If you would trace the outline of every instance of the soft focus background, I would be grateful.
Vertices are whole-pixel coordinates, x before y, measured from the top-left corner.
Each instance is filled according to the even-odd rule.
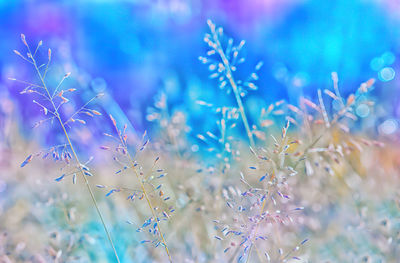
[[[28,170],[19,166],[27,155],[60,140],[61,136],[56,128],[43,127],[31,129],[35,122],[41,118],[41,109],[31,102],[32,98],[19,93],[24,87],[7,79],[13,77],[24,80],[37,81],[33,68],[14,54],[13,50],[25,50],[19,35],[23,32],[32,46],[42,39],[45,47],[38,54],[46,59],[48,46],[53,50],[53,65],[50,70],[50,82],[54,82],[68,72],[73,74],[65,83],[65,88],[77,88],[78,92],[66,109],[66,114],[101,91],[107,95],[94,106],[105,115],[113,114],[120,123],[128,123],[130,128],[140,135],[147,129],[153,141],[160,141],[147,156],[149,160],[159,154],[165,158],[163,165],[178,176],[168,182],[178,213],[166,234],[178,262],[228,262],[214,242],[213,213],[197,214],[219,198],[212,195],[215,178],[210,173],[200,179],[197,170],[210,171],[207,161],[209,155],[195,135],[215,129],[215,116],[195,102],[201,100],[220,105],[236,106],[234,97],[220,90],[215,80],[209,79],[209,70],[197,59],[208,51],[202,37],[209,31],[206,21],[211,19],[236,41],[247,40],[243,52],[247,61],[239,67],[238,74],[246,77],[260,60],[265,62],[259,73],[258,90],[250,92],[244,101],[250,123],[257,123],[261,109],[281,99],[297,106],[302,96],[318,102],[317,89],[332,88],[331,72],[338,72],[340,92],[346,97],[368,79],[376,78],[374,89],[368,97],[376,106],[366,109],[362,103],[355,107],[355,115],[360,119],[350,130],[357,136],[384,141],[388,148],[368,150],[356,157],[358,166],[348,165],[340,171],[351,170],[350,177],[304,179],[295,189],[296,203],[310,208],[299,222],[300,226],[288,240],[310,239],[310,246],[300,254],[311,262],[393,262],[400,256],[399,186],[398,167],[400,163],[398,145],[400,109],[399,63],[400,47],[400,2],[396,0],[343,0],[329,1],[307,0],[99,0],[60,1],[0,0],[0,256],[8,254],[11,260],[1,257],[0,262],[49,262],[45,255],[51,255],[55,262],[113,262],[113,257],[83,186],[74,186],[69,182],[64,185],[53,182],[60,172],[58,166],[38,159]],[[141,238],[126,221],[140,216],[124,198],[108,199],[99,191],[97,195],[112,229],[123,262],[152,262],[149,258],[163,262],[167,259],[162,253],[146,249],[140,242]],[[104,139],[101,133],[111,131],[111,122],[103,117],[94,119],[71,136],[79,143],[79,154],[85,160],[95,155],[94,168],[100,176],[93,179],[95,183],[121,183],[115,177],[113,168],[103,164],[111,159],[97,152]],[[155,125],[148,117],[154,103],[163,99],[168,98],[165,113],[175,128],[185,132],[185,143],[176,147],[169,141],[163,149],[162,130],[171,125]],[[189,151],[190,159],[178,154]],[[195,238],[185,233],[196,232]],[[182,226],[181,230],[172,229],[177,225]],[[239,131],[244,131],[239,121]],[[182,174],[189,166],[191,170]]]
[[[396,73],[399,63],[396,59],[400,49],[400,4],[394,0],[371,0],[307,1],[303,0],[267,1],[197,1],[177,0],[155,1],[18,1],[0,1],[1,37],[0,81],[3,86],[1,96],[17,101],[20,113],[27,114],[38,109],[34,106],[21,107],[23,99],[18,94],[19,88],[7,82],[8,77],[16,75],[27,78],[33,73],[28,67],[21,67],[22,62],[11,51],[22,46],[18,35],[24,32],[33,44],[42,39],[54,51],[56,63],[60,63],[65,71],[72,71],[81,88],[98,91],[106,91],[113,95],[113,107],[120,107],[137,129],[144,130],[147,126],[144,113],[156,94],[162,90],[167,94],[172,107],[183,107],[191,111],[191,122],[202,128],[208,125],[194,101],[198,99],[210,99],[216,96],[225,97],[215,86],[215,82],[206,80],[207,70],[198,60],[198,55],[203,55],[206,49],[202,40],[207,28],[205,19],[209,18],[224,28],[226,32],[237,40],[246,39],[246,63],[240,67],[243,72],[249,72],[259,60],[264,61],[258,91],[250,94],[248,101],[251,117],[255,110],[273,101],[284,98],[295,104],[301,94],[315,96],[317,87],[324,88],[331,86],[330,73],[334,71],[338,72],[342,92],[348,93],[366,79],[373,77],[379,79],[380,89],[374,94],[385,103],[380,104],[387,116],[396,118],[400,115]]]

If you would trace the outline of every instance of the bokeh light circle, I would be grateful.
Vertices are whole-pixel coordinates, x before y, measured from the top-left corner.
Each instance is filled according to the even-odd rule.
[[[398,122],[394,119],[388,119],[381,124],[378,129],[380,134],[387,135],[388,135],[392,134],[396,132],[398,128]]]
[[[378,75],[380,80],[385,82],[393,80],[395,76],[395,72],[393,68],[391,67],[386,67],[382,69],[381,69]]]

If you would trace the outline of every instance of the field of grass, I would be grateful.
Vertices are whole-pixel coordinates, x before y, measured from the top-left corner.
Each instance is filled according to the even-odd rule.
[[[21,79],[17,76],[9,76],[8,84],[19,86],[22,96],[29,96],[27,102],[36,104],[42,117],[32,113],[32,118],[20,120],[19,110],[10,98],[0,100],[1,123],[0,160],[0,262],[287,262],[397,262],[400,257],[400,216],[399,143],[391,132],[391,122],[376,127],[376,120],[379,104],[372,93],[379,88],[374,79],[368,78],[350,93],[341,94],[337,72],[331,75],[332,85],[316,90],[315,100],[300,96],[298,105],[281,100],[260,108],[257,118],[249,118],[246,101],[248,93],[265,88],[256,86],[263,63],[259,61],[246,78],[237,72],[244,61],[242,55],[245,43],[227,37],[222,29],[208,20],[209,32],[204,36],[206,54],[198,58],[210,72],[209,78],[215,79],[215,89],[220,88],[234,103],[226,106],[218,101],[196,100],[205,118],[212,119],[213,127],[204,132],[189,124],[192,112],[188,110],[169,110],[167,94],[161,93],[147,112],[150,130],[142,133],[135,131],[131,124],[118,115],[111,114],[102,102],[109,99],[110,94],[94,94],[82,103],[74,94],[82,91],[79,87],[63,86],[74,75],[66,72],[57,77],[51,70],[53,53],[46,43],[29,41],[29,36],[21,35],[24,50],[14,51],[36,75],[31,79]],[[33,127],[27,136],[22,133],[21,122]],[[368,110],[369,118],[361,118]]]

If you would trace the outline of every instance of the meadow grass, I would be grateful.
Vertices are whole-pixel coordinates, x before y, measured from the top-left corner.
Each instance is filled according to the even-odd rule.
[[[21,34],[21,40],[26,47],[28,52],[25,58],[19,51],[13,50],[16,54],[29,63],[32,64],[40,81],[40,84],[29,83],[24,81],[14,80],[29,85],[24,89],[23,93],[33,93],[38,95],[43,102],[39,102],[35,100],[33,102],[42,108],[44,115],[48,115],[52,116],[41,121],[38,124],[56,119],[65,137],[67,143],[62,145],[64,147],[61,159],[63,159],[68,167],[72,158],[75,162],[75,167],[73,168],[78,170],[72,171],[74,178],[77,172],[82,176],[94,206],[100,219],[114,253],[116,261],[120,263],[110,232],[107,227],[88,179],[87,176],[92,176],[88,167],[81,162],[74,147],[67,130],[66,125],[71,122],[77,122],[85,124],[85,121],[80,119],[75,119],[75,116],[81,114],[85,114],[90,116],[101,115],[98,111],[87,108],[87,105],[94,99],[99,97],[99,94],[90,100],[65,121],[62,120],[59,110],[63,105],[69,101],[66,97],[64,93],[72,92],[76,89],[62,90],[61,86],[65,79],[69,77],[70,73],[65,74],[52,93],[46,85],[45,78],[49,68],[51,60],[51,49],[48,49],[48,60],[46,64],[39,65],[35,58],[36,53],[42,45],[42,41],[39,42],[33,54],[27,42],[24,34]],[[22,168],[31,161],[34,155],[29,155],[21,165]],[[62,180],[66,174],[63,174],[63,175],[55,180],[59,181]],[[56,99],[61,99],[61,100],[56,107]],[[51,147],[54,148],[59,148],[59,145]],[[68,147],[71,152],[72,156],[68,150]],[[46,107],[44,103],[48,104]],[[44,70],[40,70],[44,67]]]
[[[237,66],[245,61],[240,55],[244,40],[235,45],[233,39],[225,40],[223,29],[208,21],[211,34],[206,34],[204,39],[210,49],[200,61],[208,66],[211,73],[210,78],[217,78],[219,88],[234,95],[236,106],[220,105],[216,102],[197,101],[210,116],[215,116],[215,130],[205,132],[191,131],[186,122],[191,112],[168,110],[167,95],[161,94],[147,116],[148,120],[156,123],[155,137],[151,144],[146,133],[142,137],[128,136],[127,125],[120,128],[115,118],[110,115],[112,132],[103,133],[107,139],[100,148],[114,158],[102,157],[106,162],[99,165],[98,180],[97,188],[106,190],[105,198],[117,211],[123,211],[134,219],[123,220],[121,215],[116,216],[117,223],[132,226],[132,238],[126,247],[134,247],[134,252],[121,251],[124,261],[141,260],[145,262],[282,262],[334,260],[377,260],[384,257],[393,261],[400,253],[396,243],[400,238],[395,232],[400,230],[396,217],[398,213],[398,204],[391,199],[398,197],[396,174],[395,149],[363,134],[355,132],[354,125],[358,119],[356,109],[361,103],[372,109],[374,102],[370,94],[376,82],[372,79],[363,83],[351,94],[344,96],[340,93],[337,74],[332,72],[332,89],[317,90],[316,102],[301,96],[298,105],[277,101],[262,109],[251,125],[243,101],[249,91],[257,89],[256,82],[262,63],[258,63],[246,81],[236,78]],[[64,120],[59,110],[70,100],[65,96],[76,89],[62,89],[62,84],[70,75],[65,75],[51,93],[45,81],[51,58],[49,49],[47,63],[39,65],[35,57],[42,41],[32,54],[23,34],[21,39],[29,51],[26,57],[16,50],[15,53],[33,66],[39,78],[40,84],[13,79],[27,86],[22,92],[37,95],[41,100],[34,100],[46,117],[34,126],[57,122],[66,141],[28,156],[21,166],[25,166],[39,156],[63,163],[63,174],[55,179],[58,183],[70,177],[74,186],[77,174],[81,176],[97,212],[117,262],[119,258],[88,178],[92,176],[92,170],[80,160],[69,133],[72,125],[87,123],[81,116],[100,117],[101,112],[87,107],[99,95],[95,97]],[[62,251],[74,252],[65,244],[57,243],[60,248],[48,253],[51,259],[63,259]],[[381,196],[373,189],[379,184],[386,191]],[[145,249],[147,258],[137,259],[140,249]],[[385,165],[382,169],[376,166],[375,158]],[[345,244],[350,244],[353,254],[346,252]],[[13,239],[4,248],[16,246]],[[114,239],[122,243],[122,232]],[[245,134],[243,138],[238,126],[244,127]],[[66,199],[61,199],[57,204],[67,203]],[[344,226],[349,227],[350,232],[342,231]],[[136,237],[143,238],[140,242],[135,242]],[[83,199],[80,209],[87,204]],[[136,202],[145,199],[144,205]],[[365,245],[358,239],[361,235]]]
[[[115,139],[118,143],[115,152],[120,153],[125,160],[118,159],[114,158],[117,162],[123,166],[122,169],[132,169],[140,186],[140,191],[128,189],[122,187],[113,189],[106,195],[109,195],[115,191],[120,191],[121,188],[128,190],[130,194],[127,198],[132,200],[138,195],[140,200],[144,197],[150,210],[152,217],[146,220],[142,227],[143,228],[153,223],[153,234],[158,235],[159,239],[152,242],[156,247],[161,244],[164,248],[170,262],[172,262],[172,259],[160,225],[160,217],[157,212],[159,207],[154,206],[150,198],[150,192],[154,197],[154,192],[157,192],[161,201],[166,201],[170,198],[165,198],[161,183],[157,186],[153,185],[153,182],[166,176],[163,169],[157,169],[156,172],[158,173],[155,177],[153,174],[156,165],[159,160],[157,156],[148,174],[144,174],[142,166],[137,162],[137,156],[132,155],[128,146],[128,142],[127,125],[124,126],[123,130],[119,129],[116,121],[111,114],[110,118],[117,134],[117,136],[106,134],[109,137]],[[144,141],[136,153],[143,151],[149,142],[145,135],[143,137]],[[165,219],[169,219],[169,214],[171,207],[169,212],[162,211],[162,215]],[[151,187],[149,194],[146,189],[146,185]],[[103,145],[102,149],[108,150],[111,148]],[[117,173],[121,173],[123,171],[118,169]]]

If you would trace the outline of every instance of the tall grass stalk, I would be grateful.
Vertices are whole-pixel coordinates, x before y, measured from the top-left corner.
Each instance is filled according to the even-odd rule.
[[[126,142],[117,126],[117,124],[114,118],[110,114],[110,119],[111,119],[118,135],[118,137],[121,143],[123,148],[125,149],[126,155],[130,164],[130,165],[133,170],[140,185],[140,187],[142,191],[152,215],[157,224],[158,233],[160,237],[168,257],[169,261],[172,262],[172,258],[165,240],[164,235],[158,222],[158,218],[155,212],[154,213],[155,210],[144,185],[140,175],[136,168],[135,162],[128,148],[127,142]]]
[[[214,25],[210,19],[207,22],[210,28],[214,42],[216,46],[216,50],[218,53],[224,65],[225,69],[225,75],[229,82],[232,88],[242,119],[249,141],[251,147],[255,150],[255,143],[253,137],[246,115],[242,100],[239,91],[237,84],[234,78],[232,73],[231,66],[223,49],[221,44],[217,33],[215,23]]]
[[[21,33],[21,38],[24,44],[28,50],[28,57],[32,61],[25,59],[33,65],[43,87],[45,94],[53,109],[52,113],[58,121],[72,153],[79,170],[79,172],[84,180],[86,186],[90,196],[93,204],[95,207],[105,232],[106,232],[107,238],[112,248],[115,258],[116,262],[120,263],[120,261],[113,242],[110,232],[106,226],[105,221],[101,212],[94,194],[84,170],[83,165],[80,161],[73,144],[70,139],[69,133],[68,133],[59,113],[59,107],[55,106],[54,97],[57,90],[66,77],[65,76],[55,90],[53,95],[51,95],[45,81],[45,76],[48,70],[49,65],[51,58],[51,49],[49,49],[48,56],[48,62],[45,69],[43,76],[40,71],[39,67],[31,51],[30,47],[26,41],[25,36]],[[39,47],[41,45],[41,41],[38,46]],[[37,50],[38,48],[36,48],[35,55]]]

